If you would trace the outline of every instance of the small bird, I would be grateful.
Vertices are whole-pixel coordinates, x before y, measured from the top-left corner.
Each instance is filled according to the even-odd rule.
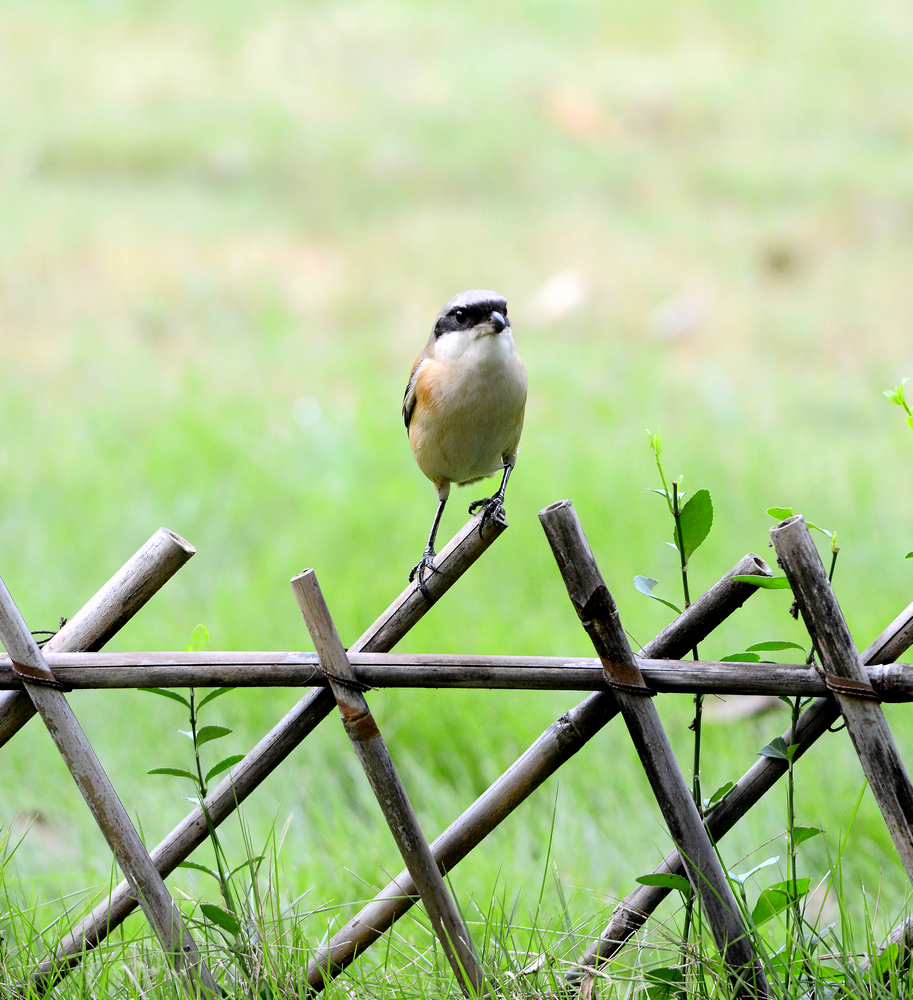
[[[507,482],[516,462],[527,396],[527,372],[514,344],[504,296],[489,290],[469,290],[455,295],[441,309],[426,347],[414,365],[406,390],[402,410],[412,452],[420,469],[436,488],[439,502],[423,556],[409,574],[410,582],[416,579],[423,594],[428,597],[424,581],[426,571],[436,572],[434,565],[436,535],[452,484],[466,485],[504,470],[500,487],[494,495],[471,503],[468,513],[483,509],[482,522],[502,514]]]

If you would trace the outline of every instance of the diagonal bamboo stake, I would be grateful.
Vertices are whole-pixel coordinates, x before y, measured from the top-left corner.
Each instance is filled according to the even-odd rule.
[[[310,692],[253,748],[205,798],[204,805],[213,826],[221,824],[292,752],[332,710],[335,702],[329,689],[321,688]],[[33,977],[33,983],[38,992],[45,992],[78,965],[84,953],[95,947],[134,910],[137,905],[128,883],[122,882],[60,942],[55,955],[44,960]],[[479,515],[470,519],[439,555],[435,572],[424,581],[433,601],[437,601],[484,552],[507,527],[504,521],[490,519],[481,526]],[[408,586],[365,633],[350,647],[351,651],[386,651],[393,647],[431,607],[414,582]],[[162,877],[166,877],[208,838],[207,821],[202,806],[198,806],[150,853]]]
[[[422,898],[426,912],[459,984],[465,996],[477,996],[485,992],[485,976],[466,926],[436,864],[388,750],[348,660],[313,570],[306,570],[290,582],[340,711],[342,721],[405,863]]]
[[[828,684],[832,689],[863,769],[908,876],[913,881],[913,787],[895,743],[877,696],[872,690],[817,549],[802,515],[795,515],[770,530],[778,558],[789,580],[805,625],[820,656]]]
[[[576,988],[602,964],[610,960],[643,925],[671,890],[666,887],[641,885],[616,905],[608,925],[565,976],[569,987]],[[714,841],[721,839],[776,783],[788,771],[787,761],[761,756],[719,804],[706,816],[705,822]],[[862,662],[871,666],[892,663],[913,644],[913,602],[872,643],[861,656]],[[793,760],[798,760],[840,717],[839,707],[832,697],[817,698],[799,717],[795,735],[796,750]],[[655,870],[655,874],[685,874],[677,851],[672,851]],[[791,727],[781,736],[786,745],[792,746],[793,734]]]
[[[208,997],[220,996],[220,992],[186,927],[184,919],[171,897],[63,693],[52,685],[56,683],[4,583],[0,578],[0,638],[15,664],[39,682],[26,681],[26,691],[60,752],[119,865],[127,878],[148,920],[175,969],[182,975],[188,992],[194,997],[202,991]]]
[[[552,724],[514,764],[506,771],[430,845],[441,870],[450,871],[559,768],[573,756],[616,715],[619,707],[611,691],[591,695]],[[402,871],[323,946],[309,963],[307,978],[312,989],[323,990],[329,976],[336,976],[412,907],[418,898],[408,871]],[[643,649],[644,656],[659,658],[682,657],[758,590],[755,586],[730,579],[740,575],[772,576],[770,568],[756,554],[747,555]]]
[[[142,547],[43,647],[44,654],[98,650],[194,555],[195,550],[189,542],[167,528],[161,528]],[[30,698],[21,690],[0,695],[0,746],[4,745],[36,713]]]
[[[769,986],[742,919],[731,887],[701,819],[626,638],[614,600],[605,585],[572,504],[565,499],[540,511],[540,518],[573,605],[602,662],[634,744],[672,838],[685,862],[686,875],[706,914],[717,945],[733,977],[737,994],[743,997],[769,997]]]

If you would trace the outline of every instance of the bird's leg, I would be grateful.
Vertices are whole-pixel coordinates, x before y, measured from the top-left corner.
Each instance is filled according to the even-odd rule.
[[[438,529],[447,500],[447,495],[440,499],[426,546],[422,558],[411,571],[409,575],[410,583],[417,578],[418,586],[424,597],[431,602],[431,597],[424,583],[424,577],[425,571],[438,572],[433,563],[435,555],[435,542]]]
[[[492,518],[504,515],[504,500],[507,482],[514,466],[508,463],[504,468],[501,484],[497,492],[491,497],[474,501],[469,507],[470,515],[474,514],[479,508],[483,508],[483,514],[479,524],[480,535],[486,523]]]

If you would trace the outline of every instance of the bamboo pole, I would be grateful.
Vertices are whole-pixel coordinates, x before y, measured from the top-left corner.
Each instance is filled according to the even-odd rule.
[[[343,724],[366,774],[398,848],[422,899],[428,918],[465,996],[477,996],[485,992],[485,976],[468,931],[432,855],[410,801],[381,734],[348,660],[313,570],[306,570],[290,582],[340,711]]]
[[[779,560],[789,580],[805,625],[820,656],[824,670],[839,706],[863,769],[909,878],[913,881],[913,787],[877,697],[872,690],[818,552],[803,517],[797,514],[770,530]]]
[[[62,692],[54,686],[55,681],[4,583],[0,578],[0,638],[18,669],[37,680],[26,682],[25,689],[56,745],[166,954],[193,997],[202,992],[209,997],[221,996],[220,991],[201,956],[180,912],[174,903],[96,755]]]
[[[565,976],[569,987],[575,988],[600,965],[610,960],[641,927],[670,892],[666,887],[640,885],[616,905],[609,922],[598,939],[592,943]],[[717,842],[765,795],[788,770],[787,761],[776,758],[759,757],[721,802],[704,819],[712,838]],[[861,656],[862,662],[870,667],[891,662],[903,654],[913,643],[913,602],[870,645]],[[835,699],[829,696],[817,699],[802,712],[796,727],[794,761],[798,760],[839,719],[840,711]],[[655,874],[685,874],[678,852],[673,850],[655,870]],[[791,726],[781,737],[787,746],[793,745],[793,734]]]
[[[746,997],[766,997],[770,995],[766,978],[740,914],[732,889],[707,833],[629,645],[613,599],[604,582],[571,502],[565,499],[544,509],[539,515],[573,605],[601,660],[626,724],[674,843],[683,859],[688,880],[701,903],[719,949],[736,984],[736,994]]]
[[[314,653],[259,653],[177,652],[173,653],[88,653],[54,654],[44,657],[49,667],[64,686],[74,690],[115,690],[154,687],[178,688],[239,687],[326,687],[329,683]],[[492,656],[419,654],[354,654],[348,656],[358,682],[372,688],[398,688],[611,691],[599,660],[591,657]],[[655,659],[637,656],[636,661],[648,685],[659,693],[695,693],[725,695],[777,695],[814,697],[830,695],[826,683],[814,667],[804,664],[786,664]],[[867,679],[882,701],[903,703],[913,700],[913,663],[866,666]],[[23,686],[7,658],[0,657],[0,689],[15,690]]]
[[[618,713],[617,703],[611,691],[594,693],[561,717],[431,844],[432,852],[443,871],[450,871],[559,768],[571,758]],[[402,871],[323,946],[310,962],[306,979],[313,990],[323,989],[329,976],[336,976],[413,906],[418,896],[407,871]],[[642,650],[649,657],[682,657],[758,590],[755,586],[731,579],[741,575],[772,576],[769,566],[752,553],[747,555]]]
[[[194,555],[195,550],[189,542],[167,528],[160,528],[141,548],[44,646],[43,654],[98,650]],[[36,712],[30,698],[21,690],[0,695],[0,746],[4,745]]]
[[[221,824],[292,752],[332,710],[335,702],[329,689],[321,688],[308,693],[289,712],[205,798],[204,805],[213,826]],[[36,990],[44,993],[76,966],[86,951],[95,947],[135,909],[136,903],[126,882],[122,882],[61,941],[55,954],[42,962],[33,979]],[[484,552],[507,527],[503,521],[490,519],[480,526],[480,514],[469,520],[438,556],[437,570],[424,581],[433,601],[437,601]],[[350,648],[350,652],[386,651],[396,644],[432,606],[420,592],[416,583],[411,583],[361,637]],[[185,818],[150,854],[162,876],[166,877],[209,837],[203,806],[196,806]]]

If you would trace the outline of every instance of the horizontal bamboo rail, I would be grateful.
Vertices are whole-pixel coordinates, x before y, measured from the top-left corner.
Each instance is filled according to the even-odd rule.
[[[329,681],[319,667],[316,653],[248,652],[166,652],[158,653],[82,653],[46,655],[45,660],[62,684],[78,690],[208,687],[326,687]],[[498,656],[349,653],[358,683],[377,688],[444,688],[593,691],[609,690],[599,659],[581,657]],[[829,695],[824,679],[808,664],[784,664],[731,661],[684,661],[635,657],[649,687],[660,693],[700,693],[726,695],[780,695],[813,697]],[[866,667],[866,677],[884,702],[913,701],[913,663],[894,663]],[[14,690],[23,686],[6,657],[0,657],[0,690]]]

